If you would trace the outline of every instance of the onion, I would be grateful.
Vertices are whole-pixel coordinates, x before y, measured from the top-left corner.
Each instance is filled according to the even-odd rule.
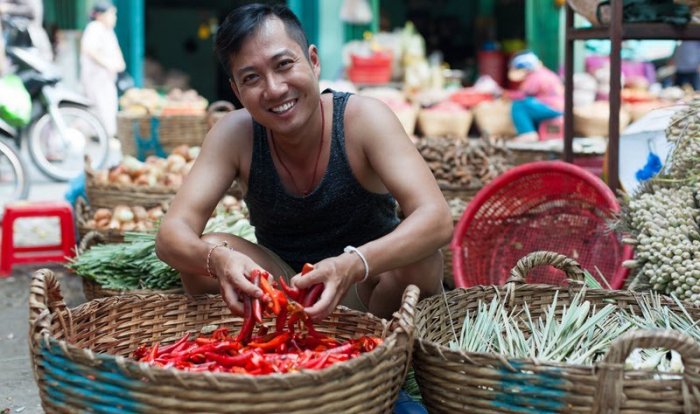
[[[93,217],[95,221],[99,221],[105,219],[110,220],[112,217],[112,212],[110,209],[104,208],[98,208],[95,213]]]

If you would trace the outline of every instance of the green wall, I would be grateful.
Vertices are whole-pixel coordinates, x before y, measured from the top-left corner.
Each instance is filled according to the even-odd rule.
[[[556,6],[554,0],[526,0],[526,42],[529,48],[534,51],[548,68],[557,71],[563,62],[562,53],[563,38],[562,17],[564,8]]]

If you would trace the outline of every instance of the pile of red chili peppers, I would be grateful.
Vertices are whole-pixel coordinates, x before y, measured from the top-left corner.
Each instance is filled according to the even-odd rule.
[[[136,360],[167,368],[171,367],[196,372],[204,371],[242,373],[254,375],[295,372],[304,369],[323,369],[335,363],[345,361],[372,350],[382,343],[381,338],[365,336],[342,343],[317,331],[304,309],[316,302],[323,290],[323,284],[315,285],[308,289],[297,289],[286,284],[282,277],[279,281],[280,290],[276,289],[278,284],[267,272],[255,270],[250,275],[251,281],[262,289],[264,295],[259,300],[243,294],[244,312],[244,323],[237,337],[230,336],[227,328],[221,327],[215,330],[208,336],[202,335],[191,340],[189,333],[170,345],[161,347],[157,341],[151,346],[141,345],[132,355]],[[275,316],[275,331],[269,334],[267,325],[261,325],[263,315]],[[305,264],[301,275],[313,269],[313,265]],[[254,334],[256,324],[260,324]]]

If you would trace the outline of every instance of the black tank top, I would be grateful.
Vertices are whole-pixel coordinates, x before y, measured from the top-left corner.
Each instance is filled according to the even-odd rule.
[[[245,199],[258,242],[276,253],[296,271],[300,271],[305,262],[314,263],[328,257],[339,255],[347,245],[359,246],[389,233],[399,224],[395,199],[389,194],[377,194],[365,190],[354,176],[346,156],[344,132],[344,113],[349,94],[333,91],[333,122],[331,136],[330,157],[327,169],[318,186],[307,196],[290,195],[285,189],[274,166],[265,128],[253,120],[254,140],[248,187]]]

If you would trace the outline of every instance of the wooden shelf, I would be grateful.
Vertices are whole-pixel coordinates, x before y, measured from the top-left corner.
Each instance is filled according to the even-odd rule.
[[[664,23],[627,23],[622,25],[621,39],[653,39],[662,40],[666,39],[677,40],[700,39],[700,25],[675,26]],[[603,39],[610,38],[610,26],[595,26],[586,28],[571,28],[567,30],[567,39],[576,40]]]
[[[615,192],[620,189],[619,174],[619,140],[620,132],[619,113],[621,105],[621,84],[620,80],[621,66],[621,42],[626,39],[658,39],[689,40],[700,39],[700,25],[677,26],[664,23],[622,23],[623,8],[622,0],[611,2],[611,17],[610,24],[606,26],[596,26],[585,28],[574,28],[574,12],[567,3],[566,8],[565,77],[564,142],[564,161],[573,162],[573,74],[574,50],[573,43],[578,40],[601,39],[607,39],[611,41],[610,63],[609,124],[607,153],[608,167],[608,185]]]

